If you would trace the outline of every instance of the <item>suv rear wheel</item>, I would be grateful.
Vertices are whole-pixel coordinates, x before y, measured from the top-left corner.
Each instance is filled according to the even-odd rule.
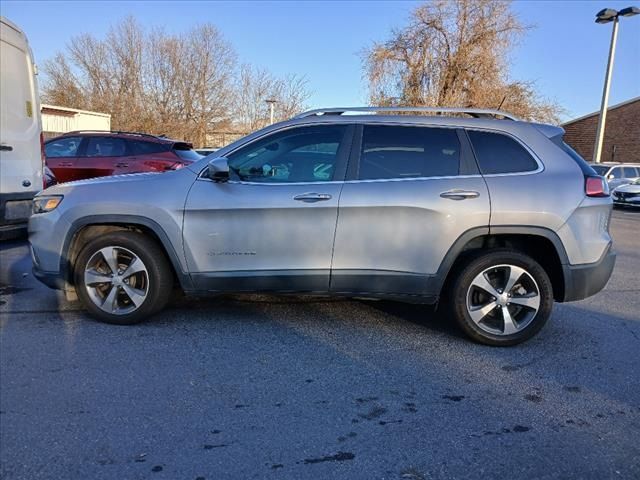
[[[553,294],[551,282],[545,270],[532,258],[516,251],[507,249],[501,249],[478,255],[469,260],[458,273],[453,284],[450,306],[456,321],[468,336],[481,343],[497,346],[505,346],[518,344],[532,337],[542,328],[550,316],[553,304]]]
[[[78,296],[85,307],[93,316],[106,323],[125,325],[138,323],[164,307],[170,296],[173,284],[173,275],[164,253],[156,243],[142,234],[134,232],[114,232],[99,237],[89,242],[81,251],[76,261],[74,270],[75,284]]]

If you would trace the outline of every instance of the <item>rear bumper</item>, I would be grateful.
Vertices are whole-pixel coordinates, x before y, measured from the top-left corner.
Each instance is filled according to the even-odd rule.
[[[611,245],[610,245],[598,261],[590,264],[580,265],[564,265],[565,292],[563,301],[567,302],[580,300],[596,294],[604,288],[608,281],[611,275],[615,265],[616,255]]]
[[[17,238],[22,236],[26,236],[27,232],[27,223],[13,223],[15,224],[0,225],[0,240],[8,240]]]
[[[17,235],[25,233],[27,225],[28,219],[31,213],[31,202],[36,192],[23,192],[17,193],[0,194],[0,239],[11,238]]]

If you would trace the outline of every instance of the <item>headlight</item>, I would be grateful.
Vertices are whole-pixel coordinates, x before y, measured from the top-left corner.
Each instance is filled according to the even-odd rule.
[[[43,196],[35,197],[33,201],[33,213],[36,214],[45,213],[49,212],[53,210],[59,205],[63,198],[60,194],[56,196]]]

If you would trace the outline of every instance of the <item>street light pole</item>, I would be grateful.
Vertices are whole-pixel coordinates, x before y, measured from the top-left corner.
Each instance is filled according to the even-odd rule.
[[[632,16],[640,14],[640,8],[633,6],[618,11],[611,9],[604,9],[596,14],[596,23],[608,23],[613,21],[613,26],[609,52],[608,61],[603,90],[602,100],[599,119],[596,136],[593,159],[593,163],[600,163],[603,143],[610,88],[617,38],[619,18]]]
[[[267,103],[269,104],[270,110],[270,124],[273,124],[274,122],[274,111],[275,103],[278,101],[274,99],[267,99],[266,102]]]
[[[606,119],[612,72],[613,68],[619,21],[617,14],[614,19],[607,67],[600,111],[600,115],[597,129],[593,160],[595,164],[601,162],[601,154],[604,136],[604,130]]]

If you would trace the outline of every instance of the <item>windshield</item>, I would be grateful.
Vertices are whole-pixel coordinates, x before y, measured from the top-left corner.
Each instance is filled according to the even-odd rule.
[[[609,168],[608,166],[598,165],[591,165],[591,166],[595,171],[598,175],[603,176],[605,175]]]

